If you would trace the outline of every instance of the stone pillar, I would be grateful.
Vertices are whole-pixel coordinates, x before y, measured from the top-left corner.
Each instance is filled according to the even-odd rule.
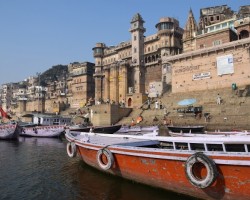
[[[116,102],[116,103],[119,102],[119,87],[118,83],[119,85],[118,79],[119,74],[117,65],[114,64],[110,66],[110,98],[111,102],[112,100]]]
[[[122,65],[119,71],[119,91],[120,93],[119,97],[119,101],[122,101],[122,99],[126,100],[127,92],[128,85],[127,74],[127,67],[126,65]]]
[[[135,82],[134,86],[135,84],[135,93],[145,93],[145,75],[144,68],[141,66],[136,66],[134,69],[134,74],[136,84]]]
[[[108,69],[105,69],[105,87],[104,96],[104,100],[105,102],[108,98],[110,101],[110,69],[106,68]]]
[[[99,67],[96,67],[94,76],[95,80],[95,100],[98,100],[103,98],[103,77],[102,70],[101,66],[97,66]]]
[[[100,100],[98,99],[102,98],[102,77],[100,76],[95,76],[95,100]]]

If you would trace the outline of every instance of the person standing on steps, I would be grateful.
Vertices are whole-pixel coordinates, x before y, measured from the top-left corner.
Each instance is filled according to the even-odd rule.
[[[221,103],[221,98],[218,92],[217,97],[217,105],[220,105]]]

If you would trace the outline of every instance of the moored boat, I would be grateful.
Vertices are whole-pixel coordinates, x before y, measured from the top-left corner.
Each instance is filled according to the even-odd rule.
[[[213,132],[197,133],[181,133],[173,132],[169,131],[169,135],[171,136],[184,137],[219,137],[217,136],[223,137],[240,136],[250,136],[250,132]]]
[[[122,125],[118,125],[104,126],[83,126],[79,125],[81,126],[72,126],[68,128],[72,131],[86,132],[101,133],[112,134],[116,132],[120,129]]]
[[[9,140],[13,140],[18,139],[18,138],[20,131],[20,126],[17,124],[4,124],[0,125],[0,139]]]
[[[200,125],[194,126],[183,126],[185,125],[181,126],[183,125],[177,126],[171,125],[166,127],[168,128],[168,129],[173,132],[177,132],[181,133],[179,132],[186,133],[195,133],[199,132],[199,133],[203,132],[204,126],[198,126]]]
[[[159,131],[159,130],[158,126],[122,126],[117,132],[122,133],[126,133],[141,132],[146,132]]]
[[[22,129],[20,133],[20,136],[33,137],[57,137],[61,135],[65,130],[65,126],[61,125],[52,125],[50,126],[45,126],[27,127],[22,127]]]
[[[250,140],[249,136],[219,137],[170,137],[156,136],[152,137],[142,136],[127,136],[115,137],[115,135],[109,136],[102,134],[87,133],[79,134],[67,132],[65,137],[69,142],[67,145],[67,152],[70,157],[74,157],[78,153],[87,164],[102,171],[138,182],[184,194],[204,199],[219,199],[230,200],[234,199],[241,200],[249,199],[250,193]]]

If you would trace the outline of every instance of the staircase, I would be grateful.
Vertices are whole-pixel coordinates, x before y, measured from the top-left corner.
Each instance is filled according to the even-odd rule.
[[[226,88],[226,89],[190,92],[186,93],[180,93],[176,94],[170,93],[165,94],[157,100],[162,102],[163,107],[166,107],[167,113],[167,118],[172,120],[175,125],[204,125],[207,130],[250,130],[250,97],[247,95],[242,96],[238,96],[238,92],[230,88]],[[139,124],[144,125],[158,125],[163,124],[164,113],[163,109],[154,109],[154,103],[151,104],[151,109],[146,109],[145,106],[140,109],[134,109],[128,117],[122,119],[119,123],[126,124],[130,124],[133,117],[135,120],[141,114],[144,120]],[[191,114],[182,114],[177,112],[177,108],[184,107],[178,105],[178,102],[182,100],[189,98],[194,98],[198,101],[192,105],[195,106],[202,106],[203,109],[201,117],[196,117]],[[218,92],[222,99],[222,103],[218,106],[216,100]],[[211,119],[206,122],[205,120],[204,113],[210,113]],[[153,120],[156,116],[157,120]]]

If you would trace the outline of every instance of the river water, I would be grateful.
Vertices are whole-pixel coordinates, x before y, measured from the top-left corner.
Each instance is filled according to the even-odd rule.
[[[78,157],[72,159],[67,156],[66,149],[67,140],[56,138],[30,138],[20,137],[18,141],[0,141],[0,200],[56,200],[105,200],[194,200],[194,198],[187,197],[182,195],[154,188],[100,172],[88,166]]]

